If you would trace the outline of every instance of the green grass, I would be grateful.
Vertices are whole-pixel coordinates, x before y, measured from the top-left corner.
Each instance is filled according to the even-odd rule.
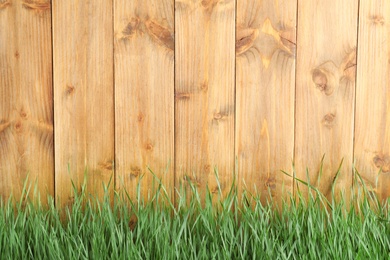
[[[318,194],[307,199],[300,196],[298,204],[292,197],[277,211],[272,203],[263,206],[258,197],[245,193],[238,197],[234,184],[226,198],[217,200],[218,207],[212,205],[212,193],[206,192],[205,203],[201,203],[198,190],[192,186],[191,200],[188,202],[183,191],[177,193],[176,207],[169,201],[165,189],[160,185],[150,202],[131,203],[127,194],[115,194],[114,206],[110,206],[108,196],[103,202],[99,202],[85,194],[85,185],[75,197],[75,202],[71,211],[60,212],[55,208],[53,199],[49,197],[49,208],[44,208],[37,204],[19,202],[15,204],[10,201],[1,204],[0,213],[0,259],[189,259],[375,259],[388,259],[390,248],[390,224],[389,203],[380,203],[375,198],[369,197],[365,185],[359,187],[358,197],[353,198],[355,203],[347,210],[342,202],[329,201],[314,188],[302,182]],[[65,222],[60,220],[63,213],[66,217]],[[250,207],[245,203],[239,201],[249,201]],[[25,196],[30,191],[26,187]]]

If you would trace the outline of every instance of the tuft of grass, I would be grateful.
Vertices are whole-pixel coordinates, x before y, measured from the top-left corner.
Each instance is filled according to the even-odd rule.
[[[158,179],[156,191],[148,203],[139,198],[133,202],[125,191],[120,193],[116,191],[113,206],[107,192],[103,202],[85,195],[85,184],[79,192],[74,185],[75,200],[71,209],[65,209],[65,222],[61,217],[63,212],[55,208],[53,198],[48,198],[48,207],[44,207],[27,199],[31,188],[26,184],[21,201],[14,204],[11,199],[0,204],[0,254],[2,259],[156,259],[311,259],[315,258],[328,259],[387,259],[390,251],[390,227],[389,200],[382,203],[368,191],[359,173],[355,172],[355,185],[359,190],[348,208],[344,204],[344,200],[329,200],[308,182],[294,178],[300,183],[313,190],[317,196],[304,197],[298,191],[297,198],[292,196],[282,206],[282,210],[276,210],[271,200],[266,204],[261,203],[259,196],[244,191],[241,195],[237,193],[237,188],[234,183],[226,197],[218,193],[217,207],[211,191],[206,191],[205,201],[201,201],[200,191],[190,183],[190,194],[185,194],[185,189],[178,189],[176,204],[170,201],[166,190]]]

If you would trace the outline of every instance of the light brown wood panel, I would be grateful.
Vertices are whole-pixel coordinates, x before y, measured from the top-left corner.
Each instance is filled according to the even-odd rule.
[[[186,183],[188,179],[202,190],[208,185],[211,192],[218,193],[218,187],[214,173],[214,167],[218,167],[220,186],[223,191],[229,191],[234,171],[234,125],[235,109],[234,105],[235,29],[235,0],[218,1],[214,0],[176,0],[175,27],[175,51],[175,144],[177,184]]]
[[[386,0],[375,0],[371,1],[360,1],[358,57],[356,94],[355,147],[354,154],[357,169],[363,178],[370,190],[374,191],[378,194],[380,198],[385,199],[390,196],[390,2]]]
[[[158,185],[155,178],[148,170],[148,166],[161,181],[165,187],[173,193],[174,177],[173,165],[174,161],[174,102],[174,4],[173,0],[156,1],[152,0],[114,0],[114,14],[115,26],[114,30],[115,62],[115,100],[116,126],[115,130],[116,142],[116,158],[117,188],[126,188],[132,199],[136,198],[136,188],[142,175],[141,189],[142,197],[147,198],[148,194],[153,195],[152,184]]]
[[[10,1],[0,0],[0,133],[0,196],[3,200],[7,199],[12,192],[16,199],[19,200],[25,179],[28,175],[32,192],[36,183],[42,202],[46,204],[48,194],[53,195],[54,182],[53,143],[52,76],[51,25],[50,1],[41,1],[38,5],[37,1],[18,0]]]
[[[53,1],[52,12],[53,17],[54,101],[55,129],[55,186],[58,205],[62,206],[71,204],[73,200],[73,189],[71,181],[75,183],[78,190],[84,182],[84,173],[86,173],[88,192],[102,199],[103,191],[103,182],[106,186],[113,175],[114,149],[114,108],[113,85],[113,45],[112,2],[107,0],[87,1],[72,1],[60,0]],[[114,186],[113,180],[109,189],[112,194]]]
[[[238,172],[240,187],[261,196],[263,202],[271,195],[275,201],[281,201],[283,192],[292,192],[292,179],[284,174],[282,170],[291,173],[294,147],[294,112],[296,28],[296,1],[285,1],[280,3],[276,1],[245,0],[238,2],[237,11],[236,63],[236,150],[238,161]]]
[[[299,1],[298,12],[297,47],[296,112],[295,157],[297,178],[307,180],[306,169],[308,169],[311,184],[318,187],[321,192],[329,197],[331,193],[331,187],[338,168],[343,158],[344,160],[335,188],[337,195],[341,190],[348,196],[352,178],[352,169],[354,110],[357,31],[358,7],[358,0],[331,0],[329,1]],[[320,162],[325,153],[321,179],[319,181]],[[307,190],[300,184],[301,191],[306,194]]]

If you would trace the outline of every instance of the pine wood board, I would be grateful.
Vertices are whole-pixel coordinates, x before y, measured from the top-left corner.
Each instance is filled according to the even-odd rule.
[[[137,199],[137,186],[140,182],[141,195],[145,200],[154,193],[153,184],[157,187],[160,180],[173,197],[174,175],[174,45],[174,0],[151,1],[139,0],[132,1],[114,0],[114,10],[115,84],[115,99],[116,177],[116,186],[119,190],[125,188],[132,199]]]
[[[207,185],[212,194],[224,193],[230,190],[234,172],[234,128],[235,106],[234,94],[235,40],[235,0],[218,1],[212,0],[197,1],[193,0],[177,0],[175,4],[175,155],[176,185],[186,185],[190,182],[199,188],[199,192],[204,192]],[[216,168],[219,178],[218,183],[215,173]]]
[[[282,170],[291,173],[294,147],[294,116],[296,29],[296,9],[297,1],[271,1],[247,0],[238,2],[237,11],[236,53],[236,151],[238,161],[238,167],[239,185],[241,189],[246,189],[252,193],[258,193],[264,202],[271,194],[272,200],[281,202],[282,196],[292,192],[292,179],[284,174]]]
[[[112,7],[111,1],[101,0],[94,1],[53,1],[52,11],[53,19],[53,55],[54,95],[55,137],[55,176],[56,202],[59,206],[71,206],[74,200],[74,189],[72,182],[79,193],[83,185],[87,185],[87,192],[101,199],[104,194],[103,185],[108,185],[111,180],[108,192],[112,196],[114,187],[113,175],[114,157],[114,133],[113,40]]]
[[[354,0],[334,0],[330,1],[299,1],[298,7],[297,52],[296,102],[295,155],[296,177],[308,181],[315,186],[330,199],[333,182],[335,182],[335,189],[336,195],[343,189],[347,199],[352,182],[352,164],[354,116],[356,57],[358,9],[358,2]],[[337,179],[335,179],[337,171],[342,160],[343,164]],[[308,190],[300,184],[300,191],[305,194]],[[325,156],[321,167],[321,158]],[[322,175],[319,174],[322,166]]]
[[[0,144],[0,196],[4,201],[12,194],[16,201],[20,199],[25,181],[28,176],[27,187],[31,185],[30,196],[36,188],[41,195],[40,199],[43,204],[47,204],[47,195],[54,196],[53,119],[52,82],[51,16],[50,1],[42,1],[40,5],[29,1],[16,0],[12,1],[0,0],[0,7]]]
[[[354,155],[356,162],[356,167],[366,184],[369,190],[376,193],[382,199],[387,199],[390,195],[390,81],[390,2],[385,0],[375,0],[373,1],[360,1],[359,30],[358,59],[357,74],[356,107],[355,138]]]

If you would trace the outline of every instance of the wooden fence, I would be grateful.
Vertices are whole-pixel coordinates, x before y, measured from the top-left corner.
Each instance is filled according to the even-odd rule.
[[[356,166],[369,187],[384,199],[390,195],[390,0],[309,0],[102,0],[86,1],[64,0],[0,0],[0,193],[3,199],[12,193],[19,197],[25,178],[36,181],[44,203],[48,194],[55,195],[61,205],[72,202],[72,179],[78,188],[87,174],[88,191],[102,196],[102,184],[114,178],[109,190],[124,188],[134,197],[138,180],[144,172],[142,192],[145,196],[154,176],[146,170],[148,165],[169,190],[189,180],[201,187],[208,185],[213,193],[218,189],[213,167],[218,167],[221,188],[225,192],[229,189],[235,173],[239,186],[266,195],[269,190],[278,201],[282,195],[282,189],[293,192],[293,181],[280,170],[292,173],[293,161],[297,177],[307,180],[306,169],[312,183],[318,182],[321,159],[325,153],[319,189],[328,195],[341,160],[344,159],[336,189],[348,190],[352,184],[352,167]]]

